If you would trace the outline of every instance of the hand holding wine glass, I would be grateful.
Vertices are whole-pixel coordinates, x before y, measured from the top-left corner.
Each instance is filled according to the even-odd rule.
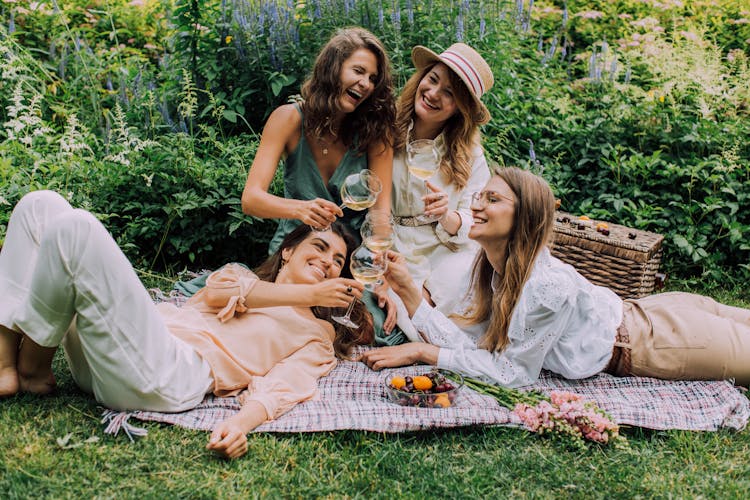
[[[350,258],[350,269],[353,277],[359,282],[363,284],[366,289],[372,291],[375,284],[383,275],[385,271],[385,259],[383,254],[375,252],[364,245],[362,245],[353,251]],[[356,298],[353,298],[344,316],[333,316],[330,318],[341,324],[350,328],[358,328],[359,326],[351,320],[351,315]]]
[[[426,182],[430,178],[435,174],[440,164],[440,153],[434,140],[430,139],[418,139],[408,143],[406,147],[406,162],[409,173]],[[429,195],[431,191],[426,187],[426,194]]]
[[[425,181],[432,177],[438,168],[440,161],[440,154],[434,140],[430,139],[418,139],[408,143],[406,147],[406,162],[409,173],[422,180]]]

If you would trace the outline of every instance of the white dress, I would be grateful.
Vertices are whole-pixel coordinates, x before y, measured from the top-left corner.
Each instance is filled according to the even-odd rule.
[[[554,258],[545,247],[536,259],[532,272],[512,313],[508,334],[510,343],[501,353],[490,352],[476,346],[490,322],[486,322],[461,328],[423,301],[412,318],[414,326],[425,335],[429,342],[440,347],[437,366],[453,370],[497,384],[510,387],[529,385],[538,379],[541,369],[547,369],[569,379],[579,379],[589,377],[603,371],[611,357],[616,331],[622,320],[623,301],[609,289],[591,284],[572,267]]]
[[[419,288],[423,286],[429,291],[437,309],[446,314],[452,313],[464,296],[468,287],[472,265],[479,246],[467,236],[472,223],[472,216],[470,208],[472,192],[481,191],[490,178],[490,172],[481,146],[477,144],[472,151],[472,171],[466,186],[461,191],[437,174],[430,179],[431,183],[440,187],[449,197],[448,210],[457,212],[461,218],[461,225],[456,235],[451,235],[437,222],[412,227],[396,224],[394,248],[405,257],[412,277]],[[412,217],[424,214],[424,204],[421,197],[428,192],[423,181],[409,174],[405,161],[405,152],[395,154],[393,165],[392,213],[394,217]],[[443,133],[435,140],[441,152],[445,150],[445,140]]]

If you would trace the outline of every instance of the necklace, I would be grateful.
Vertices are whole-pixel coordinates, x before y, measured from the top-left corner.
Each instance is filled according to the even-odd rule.
[[[318,142],[321,148],[322,154],[326,157],[329,153],[329,143],[323,137],[319,137],[321,138],[318,138]],[[333,136],[333,140],[332,144],[335,144],[338,140],[338,139],[334,134]]]

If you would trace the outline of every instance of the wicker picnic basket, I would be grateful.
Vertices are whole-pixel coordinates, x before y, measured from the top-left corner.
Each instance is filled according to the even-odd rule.
[[[622,298],[637,298],[653,293],[659,281],[658,273],[663,251],[662,244],[664,239],[662,235],[607,222],[608,235],[596,231],[596,224],[600,221],[581,221],[576,217],[563,212],[556,212],[552,253],[562,261],[572,265],[585,277],[593,283],[610,288]]]

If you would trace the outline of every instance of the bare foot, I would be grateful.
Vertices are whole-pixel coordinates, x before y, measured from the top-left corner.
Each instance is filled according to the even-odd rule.
[[[17,372],[15,367],[6,367],[4,368],[0,368],[0,398],[12,396],[18,392],[19,388],[19,382]]]
[[[37,344],[24,334],[18,353],[17,366],[19,386],[19,390],[23,392],[29,392],[35,394],[44,395],[52,393],[56,387],[56,383],[51,366],[54,355],[57,347],[45,347]]]
[[[53,393],[56,387],[56,382],[53,374],[50,370],[49,374],[30,377],[25,377],[19,374],[18,379],[18,385],[21,392],[26,392],[41,395],[47,395]]]
[[[19,389],[19,384],[16,364],[20,335],[0,325],[0,397],[4,397],[11,396],[17,393]]]

